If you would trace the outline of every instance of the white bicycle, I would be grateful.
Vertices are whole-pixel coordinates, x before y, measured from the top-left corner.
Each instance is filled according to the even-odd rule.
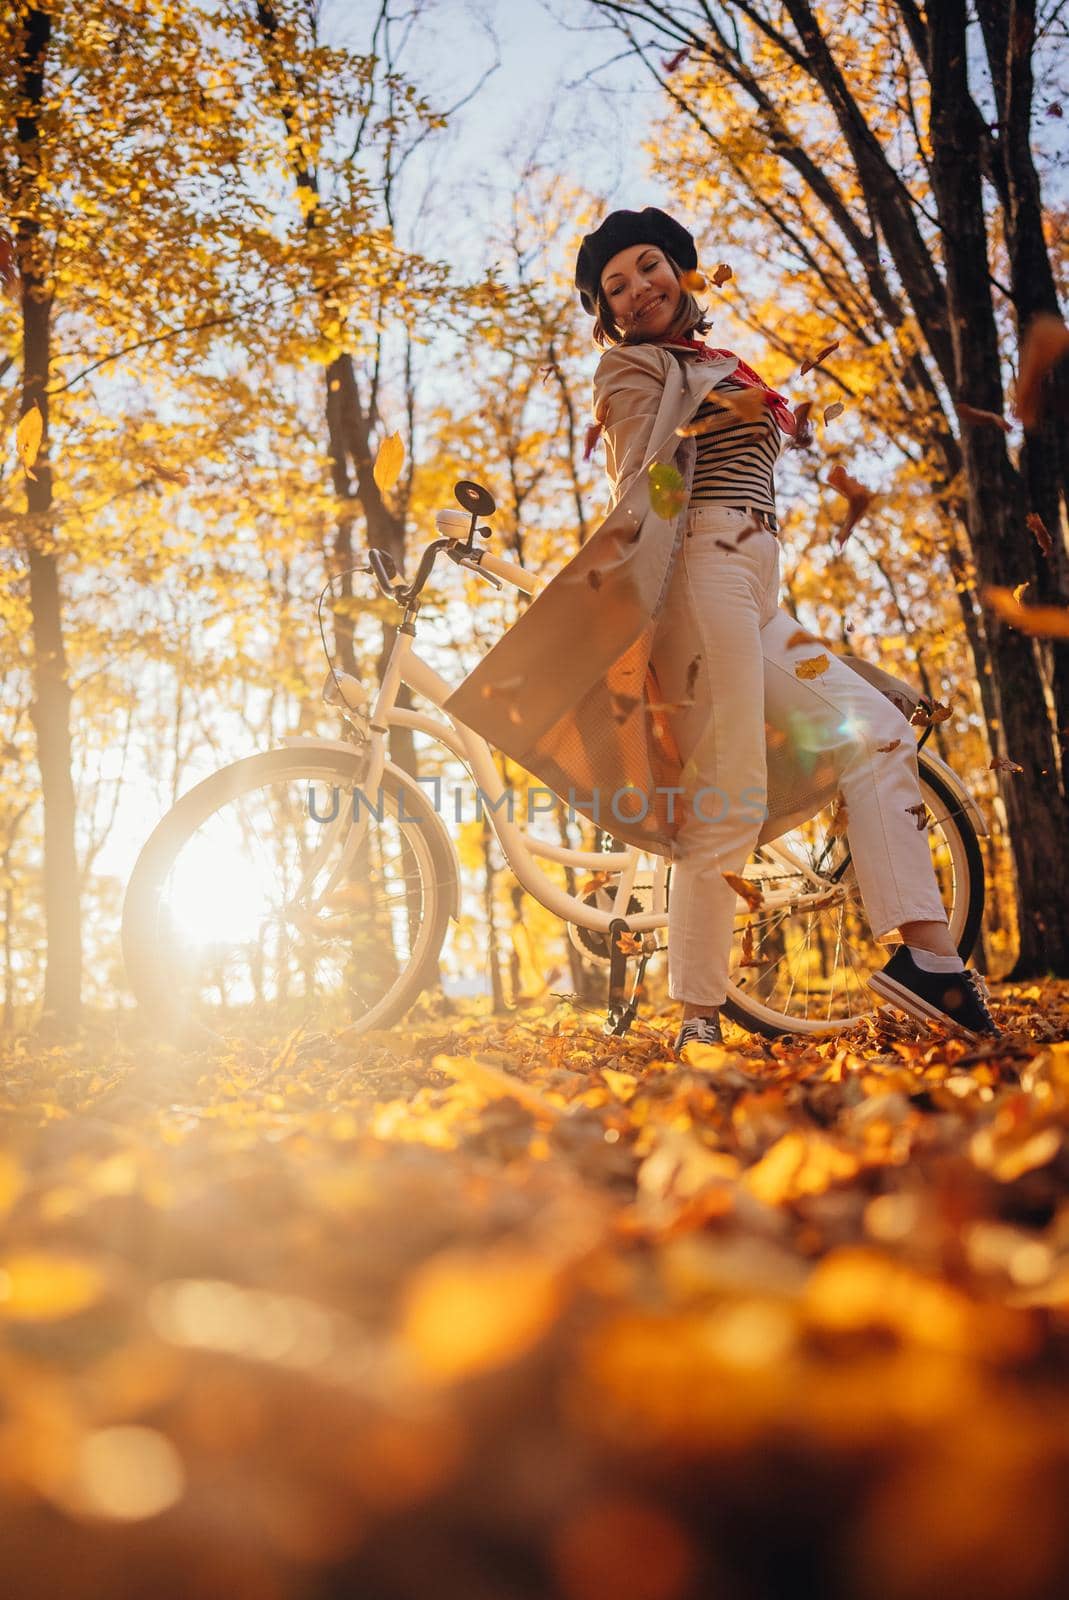
[[[123,907],[123,952],[132,992],[156,1019],[223,1034],[288,1031],[301,1023],[354,1035],[395,1024],[439,975],[439,957],[450,921],[460,910],[458,856],[432,791],[387,758],[388,730],[401,726],[437,739],[467,770],[507,863],[527,892],[562,919],[583,956],[610,969],[606,1032],[624,1034],[634,1018],[646,962],[665,945],[671,870],[667,860],[630,847],[583,849],[543,839],[517,823],[488,744],[470,728],[444,716],[395,704],[402,682],[439,709],[452,688],[413,648],[421,597],[439,555],[501,587],[505,582],[530,595],[540,587],[529,571],[474,544],[495,501],[481,486],[464,480],[455,489],[461,509],[437,513],[438,537],[425,547],[413,582],[402,581],[385,551],[368,552],[379,588],[399,605],[400,627],[374,699],[355,678],[330,669],[323,696],[344,718],[341,739],[290,736],[284,747],[237,761],[197,784],[164,816],[140,851]],[[821,1035],[848,1027],[875,1008],[865,979],[887,956],[871,937],[858,896],[848,844],[831,807],[756,850],[743,872],[750,893],[739,897],[726,1014],[751,1032]],[[918,757],[933,862],[956,945],[967,960],[979,935],[985,876],[976,833],[987,831],[979,810],[949,766],[923,748]],[[540,863],[587,875],[578,893],[569,893]],[[915,705],[919,696],[901,684],[902,698]]]

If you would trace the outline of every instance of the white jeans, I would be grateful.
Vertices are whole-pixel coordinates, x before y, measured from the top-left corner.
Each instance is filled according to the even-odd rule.
[[[786,648],[801,624],[778,605],[780,547],[776,535],[762,529],[735,546],[737,535],[751,521],[750,514],[707,504],[687,513],[687,532],[666,599],[659,633],[671,639],[670,650],[691,658],[701,650],[714,692],[709,737],[694,746],[691,784],[697,793],[687,809],[674,846],[668,925],[669,992],[673,999],[716,1007],[725,1000],[736,897],[721,873],[739,872],[754,849],[765,812],[767,726],[803,744],[812,758],[828,763],[848,808],[848,837],[859,888],[872,933],[879,940],[908,920],[947,920],[934,874],[928,840],[909,808],[920,804],[915,736],[901,712],[886,697],[833,655],[824,673],[808,680],[796,676],[795,664],[822,652],[820,645]],[[671,632],[687,590],[702,633],[699,640],[676,638]],[[899,740],[894,751],[876,750]]]

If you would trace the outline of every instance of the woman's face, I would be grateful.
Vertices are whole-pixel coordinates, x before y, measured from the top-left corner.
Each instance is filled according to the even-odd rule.
[[[681,285],[670,263],[661,249],[653,245],[638,245],[620,251],[606,264],[601,276],[601,288],[614,322],[621,332],[642,339],[655,339],[662,336],[671,325],[683,293]]]

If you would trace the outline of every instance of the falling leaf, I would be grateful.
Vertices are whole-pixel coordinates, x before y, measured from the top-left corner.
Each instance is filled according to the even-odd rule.
[[[755,534],[761,532],[766,531],[763,525],[751,514],[751,519],[740,532],[736,539],[736,545],[740,545]]]
[[[919,702],[909,717],[910,725],[923,727],[935,726],[947,721],[953,714],[953,705],[956,695],[952,694],[947,704],[935,701],[928,705]]]
[[[761,965],[760,961],[755,955],[753,926],[748,922],[744,930],[741,947],[740,956],[738,964],[741,967]]]
[[[924,831],[927,825],[928,819],[928,808],[923,802],[916,805],[906,807],[907,812],[915,817],[918,831]]]
[[[827,654],[822,653],[813,657],[807,658],[796,663],[794,668],[796,676],[800,679],[806,680],[813,679],[822,675],[826,672],[830,664],[830,660]]]
[[[16,435],[16,447],[27,478],[36,481],[35,475],[31,470],[37,459],[43,435],[43,418],[39,407],[36,403],[19,420]]]
[[[725,541],[719,538],[715,538],[714,541],[715,546],[724,550],[730,553],[736,553],[736,544],[734,543]]]
[[[618,935],[616,941],[616,947],[623,955],[632,956],[641,954],[643,945],[641,936],[625,929]]]
[[[828,839],[842,837],[847,831],[849,824],[848,807],[844,797],[841,793],[836,795],[833,803],[831,819],[828,830]]]
[[[596,569],[591,569],[587,575],[587,581],[591,588],[596,591],[600,589],[602,581],[601,573]]]
[[[763,905],[763,895],[759,887],[743,876],[730,872],[722,872],[723,879],[745,903],[750,911],[758,909]]]
[[[816,356],[804,359],[800,369],[800,376],[804,376],[811,370],[821,365],[824,360],[839,347],[841,341],[836,340],[820,350]]]
[[[688,271],[681,274],[680,283],[684,291],[694,294],[701,293],[707,286],[706,280],[703,274],[697,271]]]
[[[813,442],[814,434],[811,416],[814,402],[807,399],[794,408],[795,433],[791,444],[794,449],[807,449]]]
[[[1069,351],[1069,328],[1062,318],[1053,313],[1041,313],[1033,318],[1028,326],[1020,351],[1015,413],[1027,431],[1035,428],[1040,421],[1042,384],[1046,375]]]
[[[105,1287],[99,1270],[90,1262],[77,1257],[28,1250],[0,1258],[0,1321],[31,1322],[50,1322],[64,1319],[84,1311],[100,1299]]]
[[[603,431],[603,425],[599,422],[595,422],[588,427],[586,431],[583,457],[584,461],[590,459]]]
[[[1015,773],[1023,773],[1024,767],[1007,757],[996,757],[990,762],[988,770],[995,771],[1003,771]]]
[[[720,427],[722,418],[715,414],[709,417],[679,425],[676,430],[677,434],[684,438],[699,437],[716,430]]]
[[[399,477],[405,454],[404,445],[399,432],[384,437],[379,447],[373,470],[373,480],[383,495],[393,488]]]
[[[526,681],[525,675],[514,675],[496,682],[483,685],[481,689],[481,697],[485,699],[494,698],[504,695],[510,695],[525,685]]]
[[[1011,425],[1003,416],[990,411],[973,407],[961,401],[956,407],[957,413],[962,420],[973,426],[996,426],[1008,434],[1011,430]]]
[[[813,644],[819,641],[815,639],[803,629],[799,629],[793,633],[786,642],[786,648],[792,648],[806,644]]]
[[[655,463],[650,466],[648,473],[650,505],[656,515],[665,521],[670,521],[682,511],[686,498],[683,477],[676,467],[665,463]]]
[[[825,408],[823,412],[823,422],[826,425],[842,414],[845,408],[843,402],[834,402]]]
[[[736,414],[741,420],[750,423],[758,421],[763,415],[766,408],[766,391],[762,387],[749,386],[737,391],[718,389],[716,395],[717,402]]]
[[[612,881],[612,875],[607,872],[599,871],[591,874],[581,886],[580,893],[585,896],[596,892],[608,886]]]
[[[613,691],[610,696],[614,718],[620,725],[629,718],[640,703],[638,697],[622,695]]]
[[[1012,595],[1015,602],[1019,604],[1025,592],[1030,586],[1030,581],[1026,581],[1014,587],[1012,591]]]
[[[1069,608],[1050,606],[1038,606],[1024,607],[1017,602],[1009,589],[990,585],[983,592],[984,602],[1004,621],[1019,631],[1030,636],[1043,637],[1069,638]]]
[[[1033,534],[1044,557],[1049,558],[1053,553],[1054,548],[1052,538],[1041,517],[1036,513],[1029,513],[1026,517],[1026,525]]]
[[[848,500],[847,514],[836,535],[836,540],[841,549],[853,528],[867,510],[874,497],[873,493],[846,472],[840,463],[836,463],[829,473],[825,482]]]
[[[0,229],[0,284],[5,289],[11,288],[16,280],[16,260],[14,240],[6,230]]]
[[[721,262],[716,268],[711,276],[711,282],[717,287],[719,287],[733,276],[733,271],[731,267]]]
[[[689,53],[689,47],[685,46],[670,57],[661,57],[661,64],[666,73],[674,72],[685,62]]]
[[[693,657],[688,665],[686,679],[686,696],[692,699],[701,661],[701,653]]]
[[[902,743],[902,739],[896,739],[886,744],[877,746],[877,751],[884,753],[890,753],[899,747]]]

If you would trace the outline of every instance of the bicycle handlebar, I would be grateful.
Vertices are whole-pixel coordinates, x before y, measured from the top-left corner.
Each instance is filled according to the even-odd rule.
[[[368,554],[370,566],[383,593],[403,605],[411,604],[420,595],[439,553],[445,549],[456,563],[469,569],[499,588],[504,581],[528,595],[534,595],[541,586],[536,576],[516,563],[495,555],[484,549],[469,549],[454,538],[441,537],[432,541],[424,548],[415,577],[410,584],[396,581],[398,576],[395,564],[388,551],[369,546]]]
[[[478,565],[527,594],[534,595],[542,585],[535,574],[513,562],[495,555],[488,550],[474,552],[478,559]]]

